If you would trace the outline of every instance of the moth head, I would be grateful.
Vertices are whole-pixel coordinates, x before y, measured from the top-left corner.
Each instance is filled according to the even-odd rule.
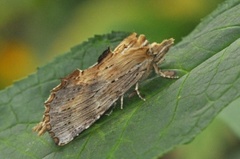
[[[154,57],[153,62],[157,64],[158,64],[163,60],[164,56],[168,51],[171,46],[173,45],[174,41],[174,40],[172,37],[171,39],[165,40],[161,43],[157,43],[155,42],[151,44],[150,44],[148,53],[150,53],[148,54]]]

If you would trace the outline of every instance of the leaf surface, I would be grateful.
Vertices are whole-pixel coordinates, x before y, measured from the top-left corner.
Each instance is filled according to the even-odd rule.
[[[109,46],[113,49],[128,33],[115,32],[106,35],[96,36],[90,39],[86,42],[73,48],[67,53],[57,58],[48,64],[42,67],[35,73],[0,92],[0,158],[154,158],[161,156],[175,147],[182,144],[189,142],[207,126],[221,110],[240,97],[240,11],[240,0],[226,2],[200,23],[198,27],[188,36],[170,50],[166,57],[165,63],[160,67],[164,69],[175,69],[180,77],[178,80],[172,79],[164,79],[156,76],[152,76],[140,84],[140,91],[146,98],[146,103],[136,97],[131,98],[125,97],[123,111],[117,106],[110,116],[104,116],[88,129],[70,143],[62,147],[55,146],[53,141],[47,133],[41,137],[32,132],[32,127],[40,121],[42,117],[44,109],[43,103],[47,99],[50,90],[60,82],[60,78],[67,75],[77,68],[85,69],[94,64],[100,54]]]

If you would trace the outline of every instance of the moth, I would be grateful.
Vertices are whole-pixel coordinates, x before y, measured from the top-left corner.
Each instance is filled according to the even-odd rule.
[[[84,130],[88,128],[97,120],[119,99],[121,99],[121,109],[123,105],[123,96],[131,87],[135,86],[135,90],[137,94],[141,99],[145,100],[140,94],[138,87],[138,82],[141,80],[146,78],[150,73],[153,70],[159,75],[166,78],[175,78],[175,71],[163,71],[157,66],[164,61],[164,56],[173,44],[175,40],[171,38],[160,43],[149,43],[146,39],[144,35],[137,36],[136,32],[132,34],[126,38],[112,51],[108,48],[98,59],[97,63],[85,70],[81,70],[77,69],[73,72],[61,80],[59,85],[52,89],[49,97],[44,104],[45,106],[45,110],[42,121],[33,128],[34,131],[38,132],[38,135],[43,135],[47,130],[56,144],[60,146],[64,145],[70,142]]]

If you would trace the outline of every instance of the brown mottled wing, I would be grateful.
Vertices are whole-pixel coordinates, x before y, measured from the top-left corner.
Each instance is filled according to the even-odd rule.
[[[144,35],[136,36],[136,33],[134,33],[126,38],[117,46],[112,53],[108,48],[99,58],[97,64],[83,71],[77,70],[61,80],[61,84],[54,88],[45,104],[45,111],[43,119],[34,129],[40,135],[47,131],[49,132],[57,145],[65,145],[80,133],[94,123],[104,113],[109,109],[113,103],[141,79],[147,76],[154,66],[154,71],[162,76],[170,78],[173,76],[166,75],[156,66],[163,61],[163,58],[169,48],[173,43],[173,39],[165,40],[159,44],[155,43],[149,44]]]
[[[69,142],[76,136],[95,122],[101,115],[107,111],[112,104],[140,79],[144,73],[144,70],[140,70],[142,67],[136,66],[129,70],[128,74],[124,74],[120,76],[113,75],[118,78],[110,80],[105,80],[101,78],[97,81],[89,85],[81,84],[75,85],[75,82],[70,80],[67,83],[63,88],[55,92],[54,99],[49,103],[50,111],[49,110],[51,128],[49,131],[53,138],[54,138],[58,145],[63,145]],[[112,68],[108,68],[109,70]]]
[[[108,50],[98,59],[99,63],[88,69],[83,71],[77,70],[62,80],[60,85],[53,89],[49,98],[45,104],[46,109],[45,111],[45,115],[42,122],[37,125],[34,129],[41,135],[47,130],[58,145],[65,145],[80,133],[94,123],[104,113],[109,109],[109,107],[131,87],[136,84],[149,69],[152,58],[147,55],[148,47],[146,47],[147,43],[144,36],[136,37],[136,34],[132,34],[121,43],[118,46],[113,53]]]
[[[94,100],[97,92],[101,89],[101,87],[104,83],[99,84],[95,83],[81,83],[81,74],[82,74],[80,70],[76,70],[69,79],[69,77],[65,78],[61,85],[59,90],[52,90],[51,97],[54,93],[54,97],[52,101],[45,103],[50,109],[49,113],[50,119],[50,127],[49,132],[55,141],[59,145],[63,145],[69,142],[82,131],[92,124],[96,120],[97,116],[96,115],[97,111],[93,110],[96,108],[96,101]]]

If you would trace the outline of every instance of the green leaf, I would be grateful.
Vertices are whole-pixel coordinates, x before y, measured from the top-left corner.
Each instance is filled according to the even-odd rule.
[[[220,118],[233,130],[236,135],[240,138],[240,123],[239,125],[240,118],[239,113],[240,115],[240,111],[239,107],[240,103],[240,98],[238,98],[238,99],[229,104],[230,105],[219,114]]]
[[[204,20],[200,24],[192,33],[181,42],[171,49],[166,58],[166,62],[161,67],[165,69],[175,69],[180,77],[179,79],[164,79],[159,77],[153,76],[140,85],[140,90],[146,97],[147,101],[144,102],[136,97],[131,98],[125,97],[124,106],[123,111],[117,106],[110,116],[104,116],[70,143],[62,147],[56,146],[51,138],[46,134],[40,138],[32,131],[32,127],[41,120],[44,109],[43,103],[47,98],[51,89],[59,83],[59,79],[67,75],[77,68],[85,69],[95,63],[99,55],[109,46],[113,49],[122,39],[128,35],[127,33],[114,32],[111,34],[100,36],[96,36],[87,42],[75,47],[68,53],[61,56],[45,66],[40,68],[36,73],[16,83],[12,86],[0,92],[0,158],[149,158],[158,157],[169,151],[178,145],[189,142],[209,124],[219,112],[233,101],[239,99],[240,95],[240,18],[240,0],[234,0],[225,3]]]

